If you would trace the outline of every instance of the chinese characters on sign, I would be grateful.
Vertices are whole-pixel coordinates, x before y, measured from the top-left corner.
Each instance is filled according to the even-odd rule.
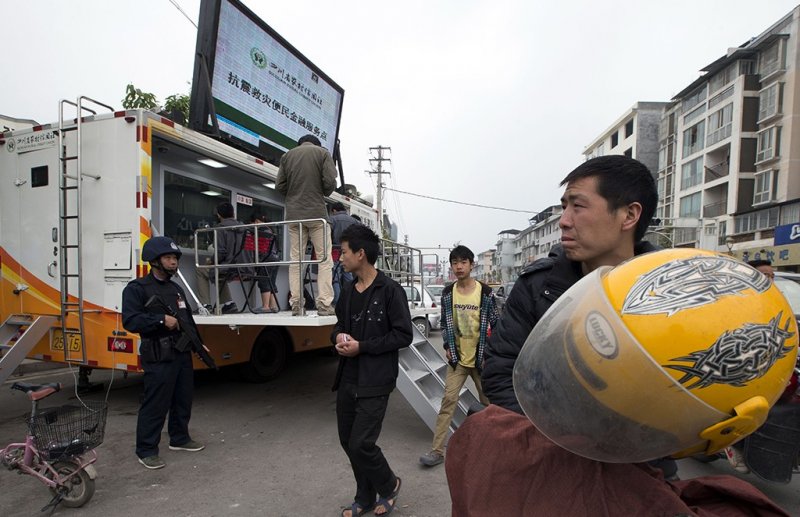
[[[298,125],[317,136],[322,140],[327,140],[327,132],[321,129],[316,125],[302,116],[293,111],[288,107],[273,99],[260,89],[244,79],[240,79],[234,72],[229,71],[228,76],[228,84],[259,101]],[[322,104],[321,97],[318,104]]]
[[[9,142],[7,146],[9,152],[16,152],[19,154],[36,150],[53,147],[56,145],[56,136],[54,132],[46,131],[38,131],[28,135],[18,136],[13,137]]]

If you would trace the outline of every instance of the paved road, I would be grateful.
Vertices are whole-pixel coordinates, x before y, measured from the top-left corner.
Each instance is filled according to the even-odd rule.
[[[110,409],[105,442],[99,449],[97,491],[90,504],[78,511],[60,508],[54,514],[105,517],[110,515],[185,516],[282,516],[300,514],[316,517],[337,515],[339,507],[352,499],[353,487],[352,474],[336,438],[335,401],[330,389],[337,359],[323,354],[301,355],[279,381],[256,386],[237,381],[230,372],[220,375],[198,374],[192,426],[193,437],[207,444],[207,449],[199,453],[161,451],[169,466],[159,471],[147,471],[137,463],[133,453],[134,433],[142,376],[132,375],[126,379],[117,371],[108,396]],[[396,515],[415,516],[446,516],[450,514],[449,496],[443,465],[429,470],[418,466],[416,458],[430,447],[431,433],[397,391],[391,399],[380,442],[395,471],[405,480]],[[48,491],[34,479],[0,470],[0,516],[35,516],[49,499]],[[679,474],[683,479],[701,475],[733,474],[750,481],[793,515],[800,515],[800,478],[787,485],[772,485],[733,471],[724,460],[707,465],[682,459]],[[0,388],[0,444],[21,439],[28,402],[22,393],[9,391],[8,383]],[[47,399],[46,404],[59,405],[74,399],[74,380],[69,371],[61,370],[26,376],[28,382],[63,382],[65,390]],[[110,372],[95,372],[93,380],[109,381]],[[442,339],[434,332],[433,340],[438,349]]]

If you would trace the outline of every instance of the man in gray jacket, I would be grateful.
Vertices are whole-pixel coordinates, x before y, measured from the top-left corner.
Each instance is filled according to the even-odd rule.
[[[318,138],[309,134],[298,139],[298,146],[284,154],[281,159],[275,189],[286,196],[286,220],[324,219],[328,216],[324,198],[332,193],[336,185],[336,169],[330,154],[322,147]],[[325,258],[318,266],[316,307],[319,315],[323,316],[334,315],[333,301],[331,243],[330,235],[325,239],[323,221],[315,221],[301,224],[289,224],[288,231],[290,242],[290,261],[299,261],[300,253],[304,253],[306,242],[311,241],[318,259]],[[289,266],[290,303],[293,315],[300,315],[303,304],[302,288],[299,275],[299,265],[295,263]]]
[[[216,256],[218,265],[234,264],[239,261],[243,245],[244,233],[237,229],[228,230],[224,229],[215,232],[217,245]],[[221,303],[221,312],[226,313],[239,312],[236,304],[232,300],[227,280],[236,273],[234,268],[219,268],[219,279],[220,285],[217,289],[217,303]],[[214,270],[197,268],[197,295],[202,304],[209,308],[211,301],[209,286],[209,281],[213,284],[215,279]],[[215,208],[215,215],[218,220],[216,227],[223,228],[243,224],[234,218],[234,206],[228,202],[222,202]]]

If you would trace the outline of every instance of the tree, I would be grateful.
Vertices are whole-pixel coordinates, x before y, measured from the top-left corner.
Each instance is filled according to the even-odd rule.
[[[133,83],[129,83],[126,88],[126,95],[122,100],[122,106],[126,109],[141,109],[154,110],[158,108],[158,102],[156,96],[152,93],[144,92],[140,89],[134,87]]]
[[[190,100],[189,95],[185,94],[174,94],[167,97],[164,104],[163,109],[159,106],[157,97],[153,93],[141,91],[131,83],[126,86],[126,95],[122,100],[122,106],[126,109],[144,109],[161,112],[166,116],[178,123],[183,124],[188,120]]]

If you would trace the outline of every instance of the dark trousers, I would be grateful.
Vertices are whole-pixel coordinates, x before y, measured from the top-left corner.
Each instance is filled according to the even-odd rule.
[[[337,421],[340,442],[350,461],[357,487],[354,501],[363,507],[368,507],[374,504],[378,493],[383,497],[389,496],[395,489],[397,479],[376,442],[379,436],[388,403],[389,395],[363,398],[356,398],[356,385],[343,383],[338,387],[337,400]]]
[[[169,413],[168,431],[171,445],[182,445],[190,441],[188,426],[191,414],[193,387],[193,370],[191,352],[175,352],[174,360],[167,362],[141,362],[144,373],[144,390],[138,416],[136,438],[136,455],[141,458],[157,455],[161,434],[167,414]]]

